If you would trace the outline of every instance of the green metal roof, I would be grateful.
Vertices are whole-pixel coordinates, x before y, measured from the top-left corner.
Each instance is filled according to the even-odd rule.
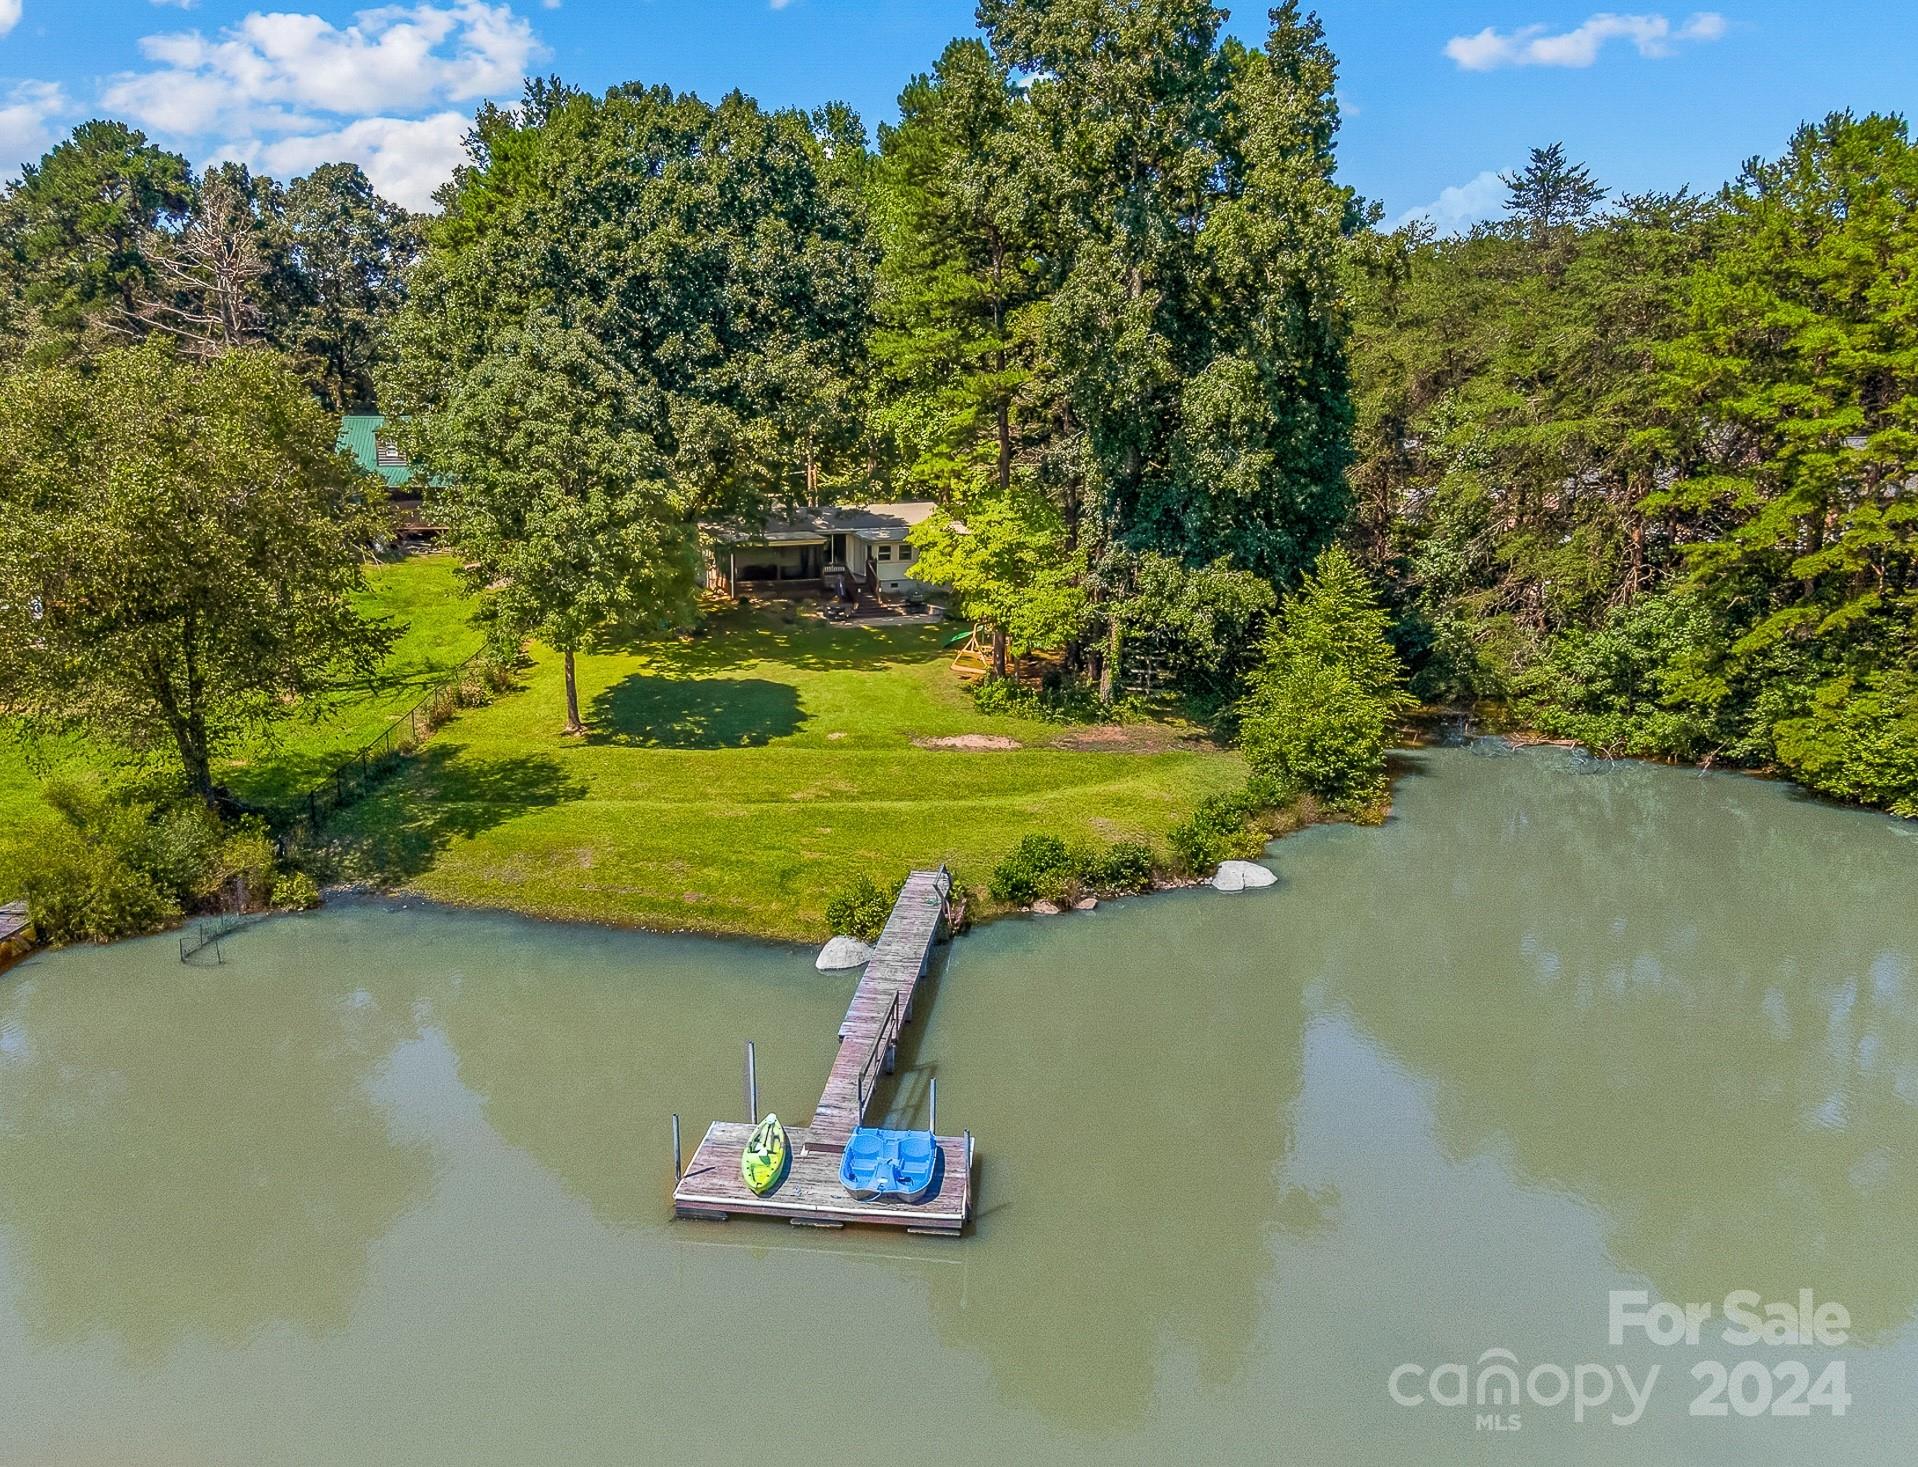
[[[378,414],[350,414],[343,417],[339,441],[340,448],[351,453],[363,469],[379,474],[392,489],[409,485],[413,477],[411,468],[403,466],[381,465],[377,462],[377,439],[385,417]]]

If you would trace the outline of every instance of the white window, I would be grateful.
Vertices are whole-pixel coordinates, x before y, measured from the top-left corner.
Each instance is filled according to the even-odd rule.
[[[376,438],[376,465],[380,467],[406,467],[409,461],[390,440],[383,438]]]
[[[892,547],[888,544],[879,544],[876,550],[877,559],[881,561],[890,561],[892,558]]]
[[[913,552],[912,547],[908,544],[902,544],[899,548],[899,558],[901,562],[910,562],[913,557]]]

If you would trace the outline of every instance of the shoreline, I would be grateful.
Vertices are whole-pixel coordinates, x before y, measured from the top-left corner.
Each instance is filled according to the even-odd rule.
[[[449,910],[591,927],[613,932],[634,932],[663,937],[689,937],[817,949],[835,934],[806,935],[694,923],[669,927],[538,907],[462,901],[407,887],[385,887],[364,883],[346,883],[321,889],[325,905],[335,900],[413,901]],[[1363,822],[1325,813],[1307,798],[1276,811],[1257,854],[1229,859],[1264,860],[1278,843],[1307,830],[1331,824],[1381,824],[1390,815],[1391,799],[1388,793],[1377,821]],[[957,889],[971,895],[964,923],[952,936],[1004,919],[1080,915],[1070,903],[1052,915],[1026,907],[996,905],[968,883],[965,871],[954,871]],[[1099,905],[1209,887],[1210,875],[1157,878],[1147,890],[1103,896],[1092,892]]]

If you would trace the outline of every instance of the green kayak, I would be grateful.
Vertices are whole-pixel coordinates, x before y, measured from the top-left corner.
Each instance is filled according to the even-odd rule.
[[[783,1128],[776,1115],[769,1114],[756,1128],[749,1139],[742,1155],[741,1170],[746,1184],[756,1195],[763,1196],[775,1189],[785,1173],[789,1159],[788,1141]]]

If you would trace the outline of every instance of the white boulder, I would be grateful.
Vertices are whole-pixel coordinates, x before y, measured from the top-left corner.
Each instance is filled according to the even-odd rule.
[[[821,950],[816,961],[816,968],[823,972],[845,970],[863,966],[872,958],[874,951],[872,946],[856,938],[848,936],[834,936]]]
[[[1267,887],[1276,883],[1277,875],[1263,866],[1252,862],[1234,861],[1223,862],[1210,884],[1220,892],[1238,892],[1251,889]]]

